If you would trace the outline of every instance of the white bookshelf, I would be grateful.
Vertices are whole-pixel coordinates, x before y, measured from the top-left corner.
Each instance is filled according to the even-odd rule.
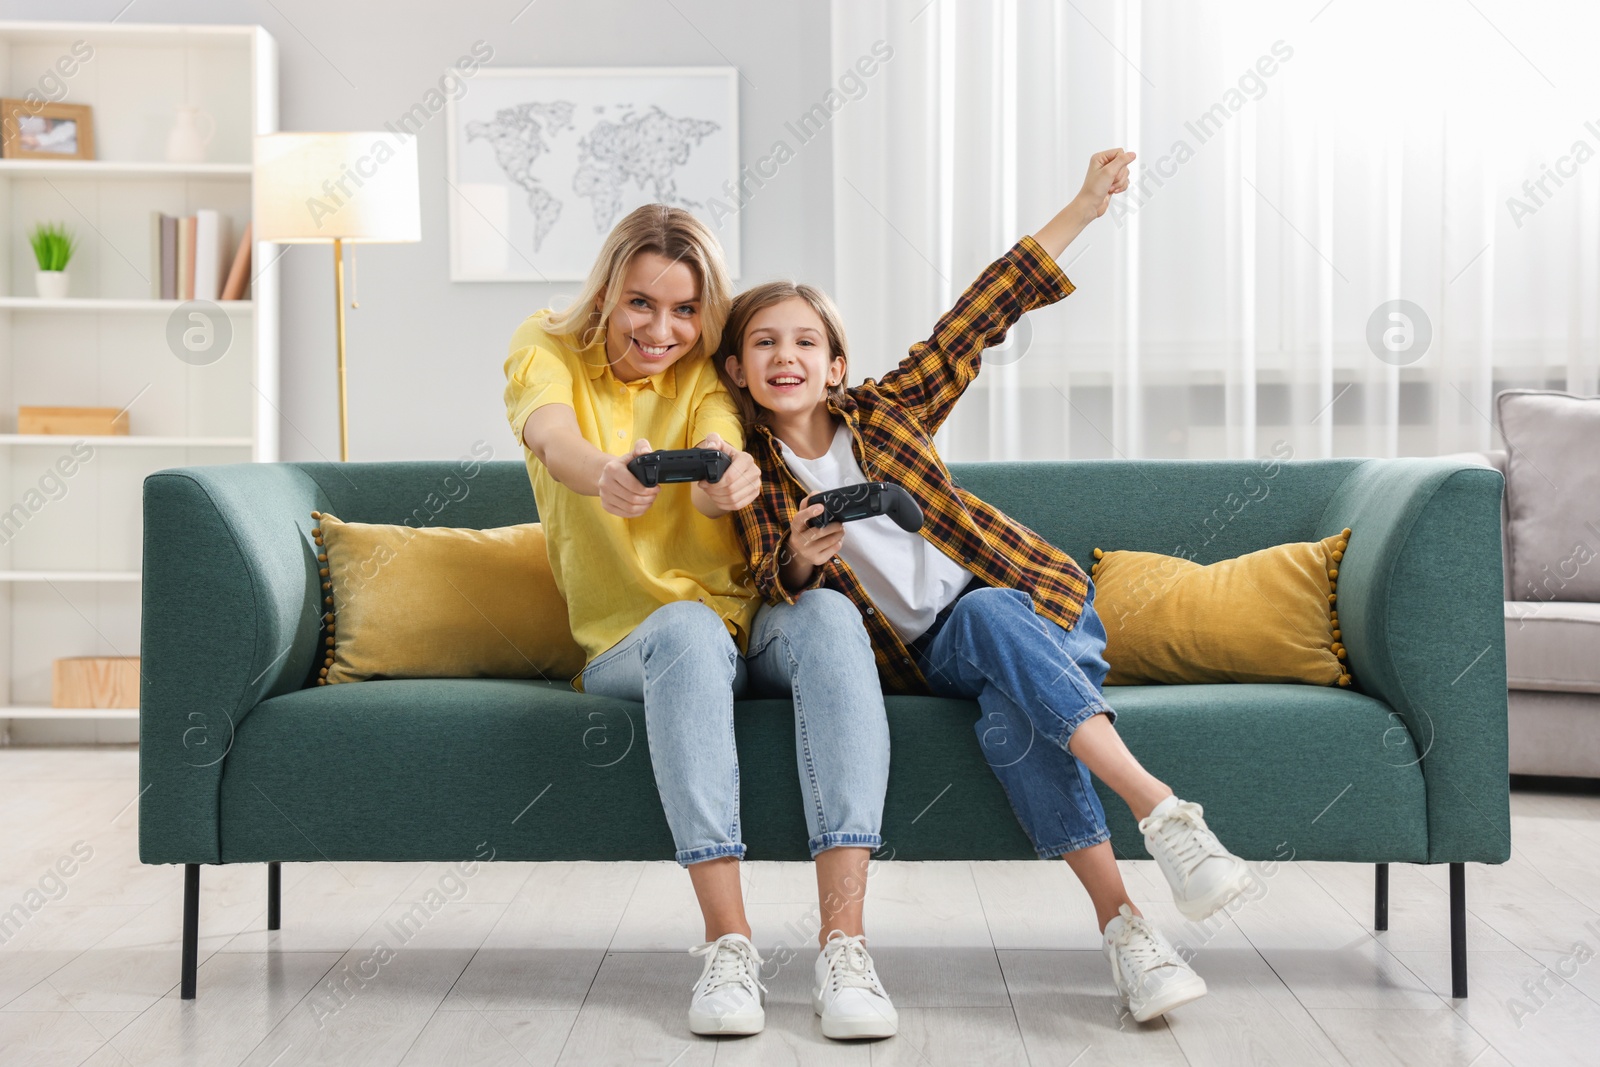
[[[29,581],[52,582],[60,581],[107,582],[137,582],[142,580],[142,574],[137,571],[54,571],[38,570],[32,571],[6,570],[0,572],[0,582],[18,582]]]
[[[143,478],[172,466],[278,459],[278,283],[276,267],[256,244],[248,300],[217,302],[233,333],[227,354],[204,366],[181,361],[168,347],[166,327],[183,302],[150,298],[150,212],[185,215],[210,207],[227,218],[233,244],[250,218],[253,136],[277,131],[276,43],[262,27],[0,21],[0,96],[24,98],[81,40],[94,50],[64,82],[63,102],[92,106],[96,159],[81,161],[0,159],[0,431],[0,732],[10,741],[136,741],[137,709],[52,708],[52,661],[64,656],[139,655]],[[129,406],[127,436],[60,436],[16,433],[18,405]],[[39,221],[63,221],[78,239],[67,299],[39,299],[26,232]],[[198,105],[216,119],[205,163],[168,163],[164,158],[167,133],[181,104]]]
[[[87,160],[60,161],[31,159],[0,159],[0,174],[24,175],[34,177],[63,177],[78,178],[89,176],[103,179],[156,177],[195,178],[231,176],[249,180],[252,173],[252,163],[219,163],[177,164],[158,161],[121,161]]]
[[[122,299],[69,297],[64,299],[51,299],[21,296],[0,296],[0,310],[85,312],[104,311],[122,311],[169,315],[181,305],[184,301],[144,298],[130,298]],[[253,312],[253,302],[246,300],[215,302],[230,315]]]
[[[65,444],[81,442],[94,448],[109,447],[115,448],[148,447],[168,448],[225,447],[254,449],[257,443],[253,437],[229,436],[155,435],[131,434],[125,435],[79,435],[69,436],[49,434],[0,434],[0,445],[36,446],[58,448]],[[248,458],[235,456],[232,461]]]
[[[45,705],[12,705],[0,707],[0,716],[8,719],[43,720],[77,720],[95,724],[100,722],[137,724],[139,712],[137,708],[62,708]],[[135,729],[133,740],[137,740],[137,733]]]

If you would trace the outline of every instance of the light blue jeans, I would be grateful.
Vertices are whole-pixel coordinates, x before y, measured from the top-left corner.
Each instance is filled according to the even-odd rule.
[[[999,780],[1022,827],[1040,858],[1051,858],[1109,840],[1105,817],[1088,769],[1069,752],[1070,737],[1082,723],[1100,713],[1116,719],[1101,690],[1110,667],[1104,657],[1107,635],[1093,604],[1095,590],[1091,581],[1080,620],[1070,631],[1036,612],[1028,592],[1007,588],[979,588],[966,592],[940,615],[933,628],[913,645],[923,673],[935,694],[977,699],[981,714],[974,728],[987,761]]]
[[[739,770],[734,732],[733,701],[737,695],[788,696],[793,701],[797,760],[812,855],[840,845],[878,849],[889,762],[889,738],[884,703],[870,642],[857,607],[841,593],[819,588],[803,592],[793,604],[764,605],[755,616],[746,659],[742,659],[721,618],[702,602],[686,601],[661,606],[624,639],[591,662],[581,676],[585,693],[643,702],[652,767],[681,866],[725,856],[744,857],[739,811]]]

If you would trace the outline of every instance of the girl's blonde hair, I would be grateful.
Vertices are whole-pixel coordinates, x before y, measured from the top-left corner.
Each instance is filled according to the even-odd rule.
[[[719,241],[702,222],[686,210],[662,204],[648,204],[635,209],[616,224],[606,240],[579,295],[565,309],[551,312],[546,319],[545,330],[583,349],[604,335],[610,318],[620,300],[626,271],[634,256],[648,251],[687,264],[698,280],[700,308],[700,340],[686,358],[717,352],[729,309],[732,287]]]
[[[716,370],[732,395],[746,425],[753,425],[764,420],[767,411],[755,403],[746,387],[738,385],[726,368],[727,356],[737,357],[742,367],[744,335],[751,321],[758,312],[790,299],[799,299],[807,303],[822,321],[831,359],[844,361],[844,372],[838,384],[829,387],[828,395],[838,401],[843,401],[849,375],[847,342],[842,318],[837,307],[827,294],[812,286],[785,281],[776,281],[757,285],[738,295],[734,300],[723,331],[721,345],[715,358]]]

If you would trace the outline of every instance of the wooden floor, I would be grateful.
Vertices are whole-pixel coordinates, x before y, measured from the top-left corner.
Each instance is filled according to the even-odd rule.
[[[286,864],[282,932],[265,933],[265,867],[203,868],[198,1001],[178,999],[181,869],[140,865],[136,847],[136,753],[129,750],[0,750],[0,909],[10,909],[0,948],[0,1065],[293,1065],[890,1064],[925,1065],[1258,1064],[1465,1064],[1600,1064],[1600,795],[1513,794],[1514,858],[1504,867],[1468,867],[1471,998],[1450,1000],[1445,870],[1395,866],[1389,933],[1373,934],[1370,865],[1282,864],[1234,918],[1200,928],[1181,922],[1152,863],[1125,864],[1132,895],[1171,937],[1189,944],[1211,995],[1157,1023],[1139,1025],[1118,1011],[1086,899],[1063,863],[883,863],[870,880],[867,929],[879,970],[901,1013],[901,1035],[883,1042],[844,1044],[822,1039],[808,1000],[815,887],[808,864],[750,863],[745,875],[757,946],[771,960],[766,1032],[753,1038],[699,1039],[686,1032],[685,1007],[701,963],[684,953],[701,935],[687,876],[674,864],[493,864],[458,882],[442,864]],[[437,906],[399,938],[392,923],[419,901]]]

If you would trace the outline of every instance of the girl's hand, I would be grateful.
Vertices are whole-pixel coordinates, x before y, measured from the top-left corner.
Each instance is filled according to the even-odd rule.
[[[717,483],[699,482],[699,487],[714,506],[724,512],[738,511],[755,500],[759,493],[761,482],[760,470],[749,453],[734,448],[715,433],[710,433],[696,448],[717,448],[731,457],[731,463]]]
[[[1129,184],[1128,169],[1137,154],[1117,148],[1103,151],[1092,156],[1083,186],[1075,199],[1082,205],[1090,218],[1098,218],[1108,209],[1112,195],[1126,190]]]
[[[648,441],[640,438],[630,454],[614,457],[604,465],[598,480],[599,497],[605,512],[625,518],[635,518],[644,514],[652,505],[661,487],[645,487],[628,468],[628,464],[634,457],[653,451]]]
[[[1090,222],[1099,217],[1108,209],[1111,196],[1126,190],[1129,186],[1128,167],[1137,155],[1119,148],[1100,152],[1093,156],[1082,188],[1075,198],[1033,236],[1049,255],[1057,259]]]
[[[812,567],[820,566],[826,563],[836,555],[844,534],[844,523],[835,522],[819,528],[810,526],[809,520],[822,514],[825,505],[818,503],[798,510],[792,518],[788,544],[790,551],[796,559]]]

